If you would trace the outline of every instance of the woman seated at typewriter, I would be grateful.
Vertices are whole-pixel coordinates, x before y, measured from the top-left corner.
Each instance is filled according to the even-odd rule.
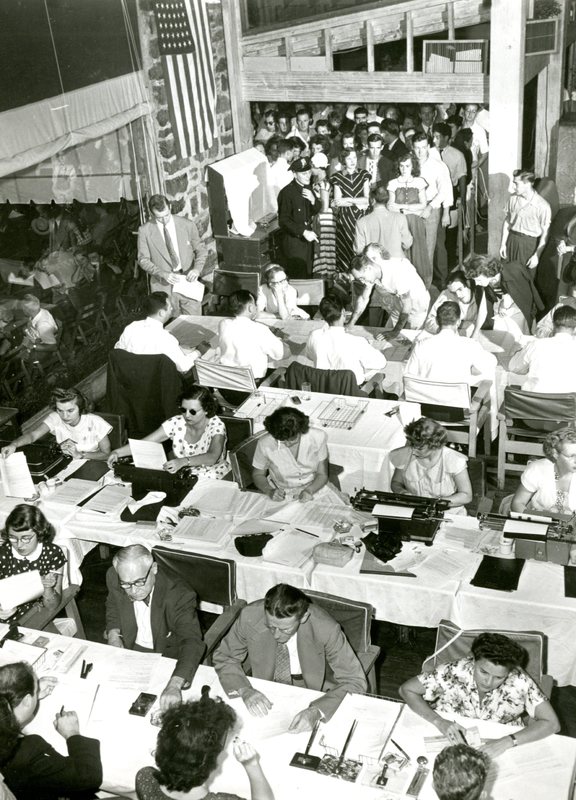
[[[88,401],[81,392],[74,388],[67,389],[55,388],[51,397],[52,412],[36,428],[12,441],[9,445],[2,448],[2,456],[7,457],[13,454],[18,447],[33,443],[48,433],[52,433],[61,450],[64,454],[76,459],[107,460],[111,448],[108,435],[112,430],[112,426],[97,414],[87,413]]]
[[[41,597],[13,608],[0,608],[0,620],[17,619],[39,602],[46,608],[56,608],[61,601],[63,574],[66,557],[62,549],[53,543],[55,530],[38,508],[27,504],[20,504],[14,508],[7,518],[5,526],[1,533],[2,543],[0,547],[0,580],[14,575],[38,570],[43,587],[43,593]]]
[[[265,418],[264,425],[268,433],[259,440],[253,458],[253,481],[259,490],[274,500],[296,499],[306,501],[320,497],[329,499],[337,491],[335,487],[329,484],[327,438],[326,433],[318,428],[311,428],[309,417],[297,409],[289,407],[281,407]]]
[[[530,461],[521,476],[519,485],[509,505],[509,498],[503,498],[500,513],[507,513],[509,509],[516,512],[547,512],[553,514],[563,513],[570,514],[576,511],[576,430],[567,427],[549,433],[544,440],[543,447],[545,458]]]
[[[171,440],[173,455],[162,467],[168,472],[175,473],[185,467],[201,478],[216,479],[224,477],[231,469],[226,450],[226,430],[223,422],[216,414],[218,406],[210,390],[199,386],[193,385],[185,390],[181,398],[181,414],[167,420],[156,430],[142,440],[161,443]],[[113,451],[108,460],[109,467],[114,465],[119,457],[131,455],[130,445],[126,445]]]
[[[441,425],[433,420],[424,417],[410,423],[404,428],[407,444],[390,452],[390,462],[394,469],[391,484],[391,491],[403,494],[410,494],[447,500],[452,513],[466,514],[465,505],[472,500],[473,493],[467,467],[467,458],[462,454],[447,447],[447,433]]]
[[[522,718],[526,713],[530,718],[528,724],[516,733],[487,741],[480,749],[490,757],[496,758],[510,748],[539,740],[558,732],[560,725],[551,704],[535,682],[524,670],[528,660],[528,654],[524,647],[503,634],[485,632],[474,638],[469,656],[441,664],[406,681],[399,689],[400,696],[414,712],[432,724],[453,744],[465,742],[466,727],[445,718],[444,714],[522,726]]]

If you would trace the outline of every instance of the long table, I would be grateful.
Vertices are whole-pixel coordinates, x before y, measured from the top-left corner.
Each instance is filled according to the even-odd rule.
[[[416,757],[426,755],[431,770],[435,755],[426,748],[425,737],[437,736],[439,731],[399,703],[363,695],[348,695],[329,722],[322,724],[311,751],[311,755],[339,754],[353,719],[359,722],[346,756],[362,761],[361,773],[354,784],[290,766],[294,753],[304,752],[309,733],[293,734],[286,732],[292,716],[318,696],[318,692],[250,678],[252,684],[271,699],[274,707],[266,718],[251,717],[240,699],[226,700],[236,710],[241,728],[239,736],[254,745],[260,754],[262,767],[273,789],[276,800],[329,796],[338,800],[371,800],[403,797],[416,769]],[[100,739],[103,767],[103,790],[134,798],[135,773],[143,766],[154,766],[153,753],[158,729],[149,724],[151,712],[144,718],[134,717],[127,711],[141,690],[159,694],[175,664],[161,656],[123,651],[100,644],[48,634],[47,653],[37,668],[38,674],[57,675],[58,681],[53,694],[41,701],[38,714],[25,732],[42,734],[59,751],[65,753],[64,739],[54,730],[52,720],[61,707],[79,712],[81,733]],[[556,735],[547,740],[508,751],[498,759],[490,779],[490,796],[495,800],[539,800],[543,797],[566,800],[570,797],[576,755],[576,740]],[[246,797],[250,795],[247,777],[228,748],[208,790],[235,793]],[[391,738],[407,751],[411,762],[392,779],[399,792],[392,794],[374,785],[382,754],[396,751]],[[209,685],[213,696],[226,697],[212,668],[200,666],[185,699],[198,699],[202,685]],[[483,738],[494,738],[514,732],[518,728],[468,719],[459,721],[468,727],[476,724]],[[423,800],[435,798],[429,774],[420,795]],[[94,664],[86,680],[78,678],[82,659]],[[25,643],[34,643],[39,632],[23,630]],[[8,626],[0,625],[0,637]]]

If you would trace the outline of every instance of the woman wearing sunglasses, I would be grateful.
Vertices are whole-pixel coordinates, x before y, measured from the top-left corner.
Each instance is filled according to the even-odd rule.
[[[206,388],[193,385],[184,391],[181,401],[181,414],[167,420],[156,430],[143,439],[147,441],[162,443],[170,439],[172,443],[172,455],[162,468],[173,474],[184,467],[190,468],[199,478],[218,479],[223,477],[231,470],[226,450],[226,430],[223,422],[216,414],[218,406],[210,390]],[[120,457],[130,455],[130,446],[126,445],[113,451],[108,460],[108,465],[112,466]]]

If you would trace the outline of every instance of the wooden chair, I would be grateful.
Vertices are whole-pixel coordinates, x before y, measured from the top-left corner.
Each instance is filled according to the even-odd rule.
[[[500,489],[504,487],[506,472],[523,472],[526,464],[512,463],[507,460],[507,454],[524,454],[543,457],[543,440],[553,429],[576,425],[576,393],[562,394],[552,394],[529,392],[513,387],[506,387],[504,394],[504,401],[498,413],[499,429],[497,484]]]
[[[157,545],[152,551],[153,557],[160,567],[176,574],[193,588],[197,595],[199,603],[205,603],[222,607],[222,611],[215,622],[203,633],[207,649],[203,663],[211,665],[213,652],[229,630],[247,602],[237,598],[236,587],[236,564],[233,560],[217,558],[209,555],[181,551]]]
[[[100,291],[95,283],[70,288],[68,295],[69,299],[75,311],[75,316],[72,322],[72,332],[73,342],[77,337],[85,345],[101,337],[103,330],[110,331],[111,325],[104,309],[106,300],[105,294]]]
[[[111,425],[112,425],[112,431],[108,434],[112,450],[114,450],[122,446],[127,443],[127,436],[125,424],[125,420],[124,415],[98,411],[97,414],[99,416]]]
[[[469,457],[474,458],[477,453],[477,438],[479,430],[483,430],[485,454],[489,454],[491,446],[490,415],[491,402],[490,395],[491,381],[481,381],[472,398],[468,383],[457,383],[437,382],[404,375],[404,396],[405,401],[421,403],[421,414],[440,423],[446,428],[449,442],[467,445]]]
[[[469,655],[472,643],[477,636],[485,631],[485,629],[471,630],[462,630],[454,623],[448,620],[441,620],[438,626],[435,648],[435,652],[425,659],[422,666],[423,672],[430,672],[436,667],[449,662],[458,660]],[[545,635],[539,632],[499,630],[494,632],[503,634],[524,647],[528,654],[528,659],[524,669],[542,689],[549,698],[553,687],[553,678],[545,674],[547,640]]]
[[[306,590],[306,594],[310,599],[333,617],[340,625],[352,648],[358,657],[368,680],[368,691],[372,694],[377,694],[377,685],[375,663],[380,654],[380,647],[371,644],[370,634],[371,624],[374,614],[374,608],[369,604],[329,594],[314,591]]]
[[[253,420],[249,418],[236,417],[230,414],[219,413],[218,415],[225,425],[227,438],[227,448],[229,452],[233,451],[247,440],[253,435]]]
[[[261,431],[240,444],[233,450],[230,447],[230,458],[234,480],[239,486],[242,491],[257,491],[252,480],[253,458],[259,439],[267,433],[266,431]]]
[[[37,630],[53,629],[53,632],[58,632],[53,625],[54,618],[64,611],[67,617],[73,620],[76,626],[77,636],[82,639],[86,638],[83,626],[75,599],[80,589],[80,585],[72,584],[63,589],[60,603],[54,608],[48,608],[35,606],[28,610],[23,616],[19,618],[17,624],[26,627]]]
[[[263,387],[272,385],[281,373],[277,369],[267,378],[257,385],[250,367],[225,365],[215,362],[202,359],[197,359],[194,365],[195,384],[214,389],[220,403],[224,408],[233,409],[237,406],[221,394],[220,390],[250,394],[258,390],[258,386]]]

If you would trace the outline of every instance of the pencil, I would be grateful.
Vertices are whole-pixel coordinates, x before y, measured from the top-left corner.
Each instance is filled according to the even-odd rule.
[[[398,743],[391,739],[390,738],[391,743],[397,748],[404,757],[410,761],[410,757],[406,752]]]
[[[61,717],[64,713],[65,707],[63,704],[60,711],[60,715]]]

